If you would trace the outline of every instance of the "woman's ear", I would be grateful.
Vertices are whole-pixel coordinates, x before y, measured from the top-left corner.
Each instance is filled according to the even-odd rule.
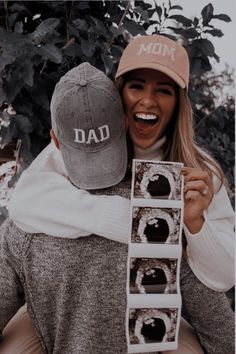
[[[51,139],[52,139],[54,143],[58,150],[59,149],[60,151],[60,148],[58,140],[53,129],[50,129],[50,133]]]

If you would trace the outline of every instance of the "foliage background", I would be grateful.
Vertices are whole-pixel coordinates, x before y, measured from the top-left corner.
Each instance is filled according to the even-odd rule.
[[[162,33],[182,42],[189,54],[191,67],[189,93],[195,115],[196,127],[196,140],[213,154],[220,163],[229,181],[230,195],[233,203],[234,197],[234,122],[233,69],[227,66],[220,74],[215,72],[212,65],[220,60],[210,39],[223,36],[220,26],[221,22],[231,22],[230,17],[226,14],[216,14],[211,3],[199,11],[199,17],[187,18],[182,7],[170,1],[163,3],[156,0],[151,4],[141,1],[12,1],[0,0],[0,151],[0,157],[4,155],[9,146],[14,150],[15,157],[20,164],[18,172],[10,182],[9,187],[13,184],[21,172],[49,142],[50,117],[49,104],[55,84],[68,70],[86,60],[114,78],[119,59],[125,46],[132,36],[148,33]],[[6,209],[0,206],[0,221],[6,217],[7,213]],[[220,28],[214,25],[216,19]]]
[[[189,54],[191,65],[191,76],[189,92],[193,105],[196,121],[196,139],[204,146],[211,151],[221,164],[230,182],[232,199],[234,195],[233,180],[234,152],[234,98],[228,94],[220,104],[217,95],[222,96],[225,86],[233,87],[233,74],[228,67],[221,75],[215,75],[211,62],[219,59],[210,38],[223,36],[222,31],[212,25],[212,20],[218,20],[219,26],[221,21],[228,22],[232,20],[225,14],[215,14],[213,5],[210,3],[199,12],[199,17],[188,18],[183,15],[184,9],[170,1],[164,4],[160,1],[153,1],[152,5],[141,1],[125,1],[0,1],[0,54],[0,149],[19,140],[21,164],[24,169],[49,141],[50,116],[49,103],[55,84],[63,74],[74,66],[87,60],[113,78],[122,51],[132,36],[147,33],[160,33],[179,39],[185,46]]]

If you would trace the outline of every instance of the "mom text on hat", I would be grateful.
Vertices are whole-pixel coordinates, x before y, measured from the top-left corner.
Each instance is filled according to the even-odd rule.
[[[168,56],[172,59],[171,60],[175,61],[175,57],[174,55],[176,50],[177,49],[173,47],[169,47],[168,45],[157,42],[151,42],[146,45],[143,43],[141,44],[137,53],[137,55],[145,54],[151,54],[164,56]]]

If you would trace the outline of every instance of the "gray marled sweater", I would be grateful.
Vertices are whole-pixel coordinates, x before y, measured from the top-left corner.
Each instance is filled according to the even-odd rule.
[[[57,238],[41,234],[27,234],[16,227],[12,221],[7,219],[1,227],[0,236],[0,333],[19,308],[26,300],[28,306],[28,310],[46,353],[63,354],[127,354],[125,331],[126,291],[127,246],[123,244],[94,235],[77,239],[69,239]],[[233,338],[234,334],[234,317],[224,294],[215,292],[207,288],[194,276],[184,258],[181,267],[181,284],[183,303],[189,318],[207,354],[234,354]],[[118,189],[123,187],[110,189],[108,194],[125,194]]]
[[[98,236],[94,236],[72,240],[56,238],[40,234],[34,235],[27,235],[16,227],[11,221],[7,219],[2,230],[2,235],[0,265],[1,273],[0,284],[1,294],[0,317],[0,329],[2,330],[9,320],[24,302],[24,295],[28,306],[28,310],[46,353],[70,354],[91,353],[96,354],[127,353],[125,333],[126,291],[126,280],[127,246]]]

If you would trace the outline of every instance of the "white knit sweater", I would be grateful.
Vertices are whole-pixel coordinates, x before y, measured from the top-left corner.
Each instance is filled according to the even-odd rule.
[[[43,233],[57,237],[76,238],[96,234],[117,241],[128,243],[130,228],[129,220],[130,216],[130,200],[119,196],[108,196],[94,195],[75,187],[67,180],[65,167],[59,150],[51,143],[39,155],[22,175],[17,184],[9,205],[9,216],[19,228],[26,232],[33,233]],[[187,247],[188,261],[191,268],[200,281],[210,288],[217,291],[226,291],[234,285],[234,213],[225,188],[223,185],[220,190],[215,194],[208,208],[204,214],[205,221],[201,230],[196,234],[192,235],[184,225],[184,229],[187,240]],[[148,150],[135,149],[135,158],[161,160],[161,149],[165,139],[162,139]],[[214,184],[218,183],[213,179]]]

